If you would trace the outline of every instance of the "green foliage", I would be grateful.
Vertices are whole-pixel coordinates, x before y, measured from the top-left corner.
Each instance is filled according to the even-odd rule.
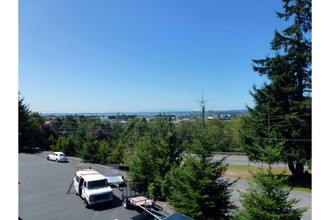
[[[177,211],[183,213],[196,219],[231,219],[231,212],[234,208],[234,206],[230,201],[230,193],[229,186],[234,184],[223,178],[221,178],[226,169],[223,164],[212,164],[207,165],[193,157],[186,157],[184,165],[181,167],[176,167],[172,169],[170,173],[165,177],[170,187],[169,192],[170,192],[169,201],[175,207]]]
[[[151,184],[154,179],[154,177],[156,169],[155,164],[156,166],[154,155],[153,146],[151,145],[151,141],[149,137],[145,137],[138,142],[136,148],[135,159],[132,166],[130,168],[129,176],[131,180],[132,180],[134,184],[133,185],[134,188],[141,192],[147,192],[149,184]]]
[[[145,136],[147,129],[147,122],[145,118],[134,118],[129,120],[128,120],[127,124],[124,127],[122,132],[120,136],[120,140],[125,147],[125,151],[124,151],[122,159],[124,164],[130,167],[131,167],[133,162],[134,162],[134,150],[137,144],[141,138]]]
[[[125,146],[120,139],[119,141],[111,151],[112,152],[108,153],[108,158],[107,156],[106,162],[109,164],[122,164],[124,160],[124,156],[123,156],[125,152]]]
[[[55,148],[57,140],[56,139],[54,136],[55,135],[50,135],[48,139],[48,141],[50,148],[51,149]]]
[[[223,161],[216,162],[211,162],[212,152],[218,148],[216,140],[205,124],[206,128],[201,128],[194,132],[192,141],[189,148],[190,154],[185,154],[183,162],[180,166],[173,167],[171,171],[166,175],[165,180],[168,186],[169,198],[170,203],[180,212],[196,219],[231,219],[231,212],[234,207],[230,200],[230,193],[229,186],[234,183],[222,178],[227,166],[223,164]]]
[[[98,143],[95,136],[94,136],[93,132],[92,132],[88,130],[82,140],[82,159],[87,162],[99,162],[97,157],[98,147]]]
[[[300,201],[296,199],[289,199],[288,197],[291,190],[286,187],[287,180],[287,176],[283,175],[276,175],[272,173],[271,168],[266,171],[261,170],[253,175],[253,181],[246,192],[241,193],[241,202],[244,209],[236,214],[235,219],[240,220],[253,220],[257,219],[270,220],[298,220],[307,209],[308,208],[295,208],[295,205]]]
[[[259,150],[260,160],[267,163],[270,166],[275,163],[280,161],[282,158],[283,152],[282,154],[283,148],[283,146],[284,142],[279,142],[272,145],[270,145],[270,144],[263,147],[257,146],[258,150]]]
[[[28,105],[24,103],[24,98],[19,97],[18,105],[19,125],[19,151],[26,150],[33,152],[34,148],[37,147],[43,148],[47,144],[47,140],[44,135],[43,131],[41,128],[41,126],[44,121],[43,117],[38,113],[36,112],[31,112]]]
[[[164,181],[164,177],[170,170],[174,164],[178,164],[179,156],[181,149],[178,141],[176,137],[176,132],[175,128],[168,117],[157,117],[155,122],[151,123],[144,137],[138,140],[135,150],[134,159],[130,167],[131,167],[129,175],[134,184],[135,188],[143,192],[147,192],[154,197],[159,199],[162,198],[166,198],[163,187],[165,187]]]
[[[110,142],[106,140],[100,140],[96,142],[97,148],[97,150],[95,160],[98,162],[103,164],[108,162],[108,158],[110,154]]]
[[[221,150],[225,152],[240,152],[244,151],[243,145],[241,137],[241,132],[243,128],[244,124],[244,120],[247,116],[245,113],[244,115],[240,115],[230,120],[225,121],[224,126],[224,137],[226,141],[226,144]]]
[[[253,146],[266,146],[269,139],[269,129],[275,135],[271,138],[281,141],[286,140],[283,145],[283,158],[288,164],[290,169],[294,176],[302,176],[304,169],[303,167],[306,162],[311,159],[311,55],[311,0],[301,0],[297,1],[289,0],[283,0],[284,13],[276,13],[279,18],[292,21],[292,24],[281,32],[276,31],[270,46],[274,52],[274,57],[267,56],[265,59],[253,60],[253,69],[261,75],[266,76],[270,82],[264,84],[261,88],[253,87],[251,94],[255,101],[255,108],[249,108],[250,114],[250,118],[244,124],[243,140],[245,141],[245,148],[251,159],[262,159]]]
[[[19,109],[18,107],[19,113],[18,111],[19,121],[19,149],[22,150],[25,146],[29,145],[29,138],[28,131],[30,126],[28,121],[30,112],[28,105],[24,103],[24,98],[19,97],[18,105]]]
[[[177,136],[181,143],[181,145],[183,149],[187,149],[191,142],[193,137],[192,135],[194,130],[195,130],[198,128],[198,124],[195,122],[183,122],[177,125],[176,124]]]

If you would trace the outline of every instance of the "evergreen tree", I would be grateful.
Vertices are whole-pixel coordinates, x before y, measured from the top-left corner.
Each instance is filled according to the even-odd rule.
[[[291,190],[285,185],[287,182],[287,176],[283,175],[277,175],[273,174],[270,167],[266,172],[261,170],[254,174],[253,174],[253,181],[250,185],[247,191],[241,194],[241,201],[243,208],[235,217],[236,220],[253,220],[257,219],[268,220],[296,220],[300,219],[302,215],[308,208],[297,208],[293,207],[300,201],[296,199],[289,199],[288,197]]]
[[[99,144],[97,139],[92,129],[94,125],[90,122],[85,122],[81,124],[78,124],[77,131],[76,131],[74,136],[71,140],[74,146],[75,151],[78,155],[81,158],[85,161],[90,162],[101,162],[99,161],[98,160],[98,150]]]
[[[29,121],[28,123],[29,118],[30,110],[28,105],[24,103],[24,98],[19,97],[18,105],[19,109],[18,107],[19,113],[18,111],[19,121],[18,119],[19,123],[19,150],[22,150],[24,147],[29,145],[29,138],[28,133]]]
[[[273,174],[272,169],[272,164],[280,160],[283,149],[284,142],[274,142],[271,138],[274,134],[268,131],[268,142],[264,147],[256,146],[261,159],[268,164],[268,168],[266,172],[262,169],[254,174],[252,172],[253,180],[246,192],[241,193],[241,202],[244,209],[235,216],[237,220],[252,220],[256,219],[271,220],[298,220],[307,209],[305,208],[293,208],[299,201],[296,199],[288,199],[291,189],[286,186],[288,179],[288,177],[284,175],[284,172],[280,175]]]
[[[254,145],[263,146],[267,146],[268,136],[268,128],[277,135],[272,140],[285,141],[283,145],[283,156],[282,160],[288,163],[288,166],[294,177],[302,177],[304,172],[304,166],[311,158],[311,41],[310,37],[311,27],[311,0],[283,0],[283,13],[277,13],[278,17],[293,24],[281,32],[275,31],[275,36],[271,43],[271,49],[275,52],[273,57],[267,56],[265,59],[253,60],[253,69],[261,75],[265,76],[269,79],[269,83],[265,83],[261,88],[253,87],[251,94],[255,101],[255,107],[248,107],[252,117],[246,120],[245,129],[243,136],[245,143],[246,149],[251,159],[261,159],[258,151],[254,149]]]
[[[168,186],[169,196],[170,203],[180,212],[196,219],[231,219],[231,211],[235,208],[230,199],[231,192],[229,188],[234,182],[231,182],[223,177],[227,167],[223,162],[223,160],[216,162],[211,161],[213,151],[217,149],[217,145],[213,137],[213,133],[206,128],[202,127],[193,134],[193,140],[189,149],[190,153],[185,155],[182,165],[174,167],[165,178]]]
[[[44,121],[44,120],[40,114],[36,112],[31,112],[28,105],[24,103],[24,98],[19,97],[18,105],[19,127],[18,134],[19,132],[19,151],[26,150],[30,150],[28,151],[33,152],[35,147],[44,147],[45,144],[47,144],[47,139],[46,139],[42,130],[41,126]]]
[[[171,169],[173,165],[178,164],[179,155],[181,152],[176,136],[176,130],[169,117],[162,116],[158,116],[155,121],[149,124],[145,135],[137,141],[136,146],[134,150],[135,156],[130,169],[129,175],[135,186],[139,191],[147,192],[156,199],[166,199],[167,196],[164,189],[167,185],[164,182],[164,177]]]
[[[123,154],[124,156],[124,151],[125,147],[121,140],[120,139],[112,149],[109,156],[107,158],[106,162],[110,164],[122,164],[124,159]]]
[[[157,169],[155,161],[157,159],[156,157],[154,148],[151,143],[151,136],[144,136],[136,143],[136,147],[134,151],[134,155],[132,163],[128,175],[132,182],[132,186],[136,191],[141,192],[147,193],[149,185],[154,182],[155,173]]]
[[[133,118],[128,120],[127,124],[125,124],[123,131],[121,135],[120,140],[124,145],[125,146],[125,150],[123,156],[123,163],[128,166],[131,167],[134,160],[134,151],[135,147],[138,142],[145,134],[148,128],[146,119],[144,118]]]

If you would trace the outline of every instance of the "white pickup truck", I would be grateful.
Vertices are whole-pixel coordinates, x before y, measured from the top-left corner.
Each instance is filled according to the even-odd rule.
[[[106,177],[93,169],[85,169],[76,171],[73,181],[73,185],[77,195],[79,195],[84,201],[86,209],[92,205],[112,201],[113,197],[113,192],[110,186]]]

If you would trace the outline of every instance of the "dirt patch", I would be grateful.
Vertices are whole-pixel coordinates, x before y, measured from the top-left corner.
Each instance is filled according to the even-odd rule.
[[[246,170],[247,171],[240,170],[230,169],[232,170],[227,170],[224,176],[228,178],[238,179],[236,178],[238,178],[247,180],[251,178],[251,174]]]

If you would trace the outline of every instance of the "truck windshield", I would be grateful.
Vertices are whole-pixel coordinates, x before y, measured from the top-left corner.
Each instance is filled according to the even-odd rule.
[[[109,186],[108,185],[108,183],[106,179],[102,180],[92,181],[88,182],[87,187],[89,189],[101,188]]]

